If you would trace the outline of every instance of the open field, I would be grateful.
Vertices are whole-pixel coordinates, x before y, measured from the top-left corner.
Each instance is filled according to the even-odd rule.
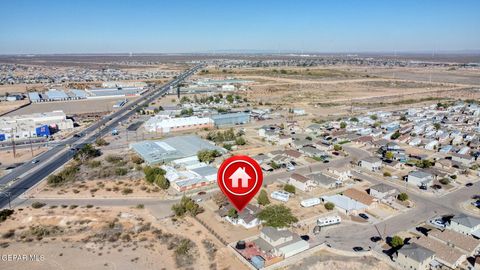
[[[246,269],[237,259],[208,234],[206,230],[190,217],[177,221],[173,221],[169,219],[157,220],[145,209],[118,207],[110,207],[106,209],[93,206],[76,207],[75,205],[47,206],[36,209],[29,207],[19,209],[6,221],[2,223],[0,230],[2,236],[0,248],[4,254],[33,254],[44,257],[43,261],[17,262],[2,262],[2,269],[64,269],[63,265],[69,265],[69,269],[130,269],[134,268],[147,269]]]

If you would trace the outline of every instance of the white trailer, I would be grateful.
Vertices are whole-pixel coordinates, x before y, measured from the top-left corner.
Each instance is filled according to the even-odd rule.
[[[275,191],[270,194],[271,198],[284,202],[287,202],[289,199],[290,195],[291,194],[285,191]]]
[[[300,203],[302,207],[309,207],[313,206],[318,205],[322,202],[321,201],[319,198],[309,198],[311,199],[306,199],[301,201]]]
[[[341,223],[341,219],[340,216],[336,215],[338,216],[332,216],[322,217],[317,220],[317,225],[321,227],[329,226],[332,225],[339,224]]]

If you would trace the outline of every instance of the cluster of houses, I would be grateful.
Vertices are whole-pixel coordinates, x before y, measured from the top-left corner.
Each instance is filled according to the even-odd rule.
[[[434,228],[427,231],[426,233],[412,239],[399,250],[395,259],[396,265],[401,269],[415,269],[419,270],[436,269],[480,269],[480,260],[478,256],[480,251],[480,219],[460,214],[452,218],[446,228],[442,229]]]

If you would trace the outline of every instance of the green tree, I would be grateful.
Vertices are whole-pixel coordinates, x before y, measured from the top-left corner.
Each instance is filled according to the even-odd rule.
[[[420,168],[429,168],[433,166],[435,164],[431,161],[426,159],[422,160],[420,160],[415,163],[416,166]]]
[[[272,169],[276,170],[274,169],[279,169],[280,168],[280,164],[279,166],[275,161],[272,161],[270,164],[270,165],[272,168]]]
[[[334,150],[337,151],[341,151],[343,149],[341,145],[337,144],[334,145]]]
[[[207,163],[211,163],[215,158],[220,156],[221,154],[219,151],[215,150],[200,150],[197,154],[199,161]]]
[[[235,139],[236,146],[237,145],[244,145],[246,144],[246,140],[242,137],[239,137]]]
[[[358,118],[354,117],[353,117],[349,119],[351,120],[349,121],[355,122],[359,122]]]
[[[265,206],[269,204],[270,204],[270,199],[269,201],[268,195],[266,191],[262,189],[260,192],[259,197],[258,195],[257,201],[259,205]]]
[[[297,222],[298,220],[292,213],[290,209],[283,205],[278,204],[274,205],[270,205],[265,208],[258,214],[258,218],[263,221],[265,226],[269,226],[279,228],[287,227],[293,223]]]
[[[183,196],[179,203],[172,205],[172,211],[174,212],[175,216],[180,217],[184,216],[187,213],[191,215],[191,216],[195,216],[203,211],[203,209],[192,199],[188,197],[184,196]]]
[[[234,102],[234,98],[233,95],[230,94],[226,96],[226,98],[227,102],[232,103]]]
[[[290,184],[285,184],[283,188],[284,190],[284,191],[288,192],[292,194],[295,194],[296,191],[295,186],[294,186]]]
[[[436,130],[439,130],[441,128],[441,124],[439,123],[434,123],[433,125]]]
[[[238,217],[238,213],[236,209],[234,208],[230,208],[227,214],[227,216],[233,219],[239,218]]]
[[[398,130],[394,132],[395,133],[391,135],[390,139],[394,140],[398,139],[401,135],[399,131]]]
[[[325,209],[327,209],[329,211],[333,210],[335,206],[335,204],[331,202],[328,202],[324,204]]]
[[[443,185],[448,185],[450,182],[451,181],[447,178],[443,178],[440,180],[438,181]]]
[[[394,157],[394,153],[390,151],[389,151],[385,153],[385,158],[389,160],[392,160]]]
[[[145,175],[145,179],[148,183],[152,184],[156,181],[157,177],[157,175],[164,175],[166,174],[165,170],[161,169],[162,168],[146,166],[143,170]]]
[[[371,119],[375,121],[379,118],[378,117],[377,115],[371,115],[370,118]]]
[[[343,129],[345,129],[347,127],[347,123],[345,122],[341,122],[340,124],[340,128]]]
[[[97,149],[90,144],[86,144],[75,154],[74,158],[82,163],[92,158],[100,156],[101,154],[100,150]]]
[[[168,189],[170,187],[170,183],[163,174],[157,174],[155,178],[155,184],[159,187],[164,190]]]
[[[400,118],[401,121],[407,121],[407,117],[404,115],[403,114]]]
[[[389,245],[393,248],[398,248],[404,245],[404,239],[403,239],[400,237],[396,235],[395,236],[394,235],[390,241]]]
[[[409,197],[408,194],[404,193],[400,193],[397,198],[399,199],[397,200],[404,201],[408,200]]]

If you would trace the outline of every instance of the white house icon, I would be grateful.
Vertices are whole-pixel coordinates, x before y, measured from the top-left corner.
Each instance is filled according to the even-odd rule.
[[[227,179],[230,179],[232,182],[232,187],[238,187],[238,184],[239,180],[242,180],[242,185],[241,183],[242,188],[247,188],[248,186],[248,180],[252,179],[251,178],[247,173],[246,174],[245,167],[240,167]]]

